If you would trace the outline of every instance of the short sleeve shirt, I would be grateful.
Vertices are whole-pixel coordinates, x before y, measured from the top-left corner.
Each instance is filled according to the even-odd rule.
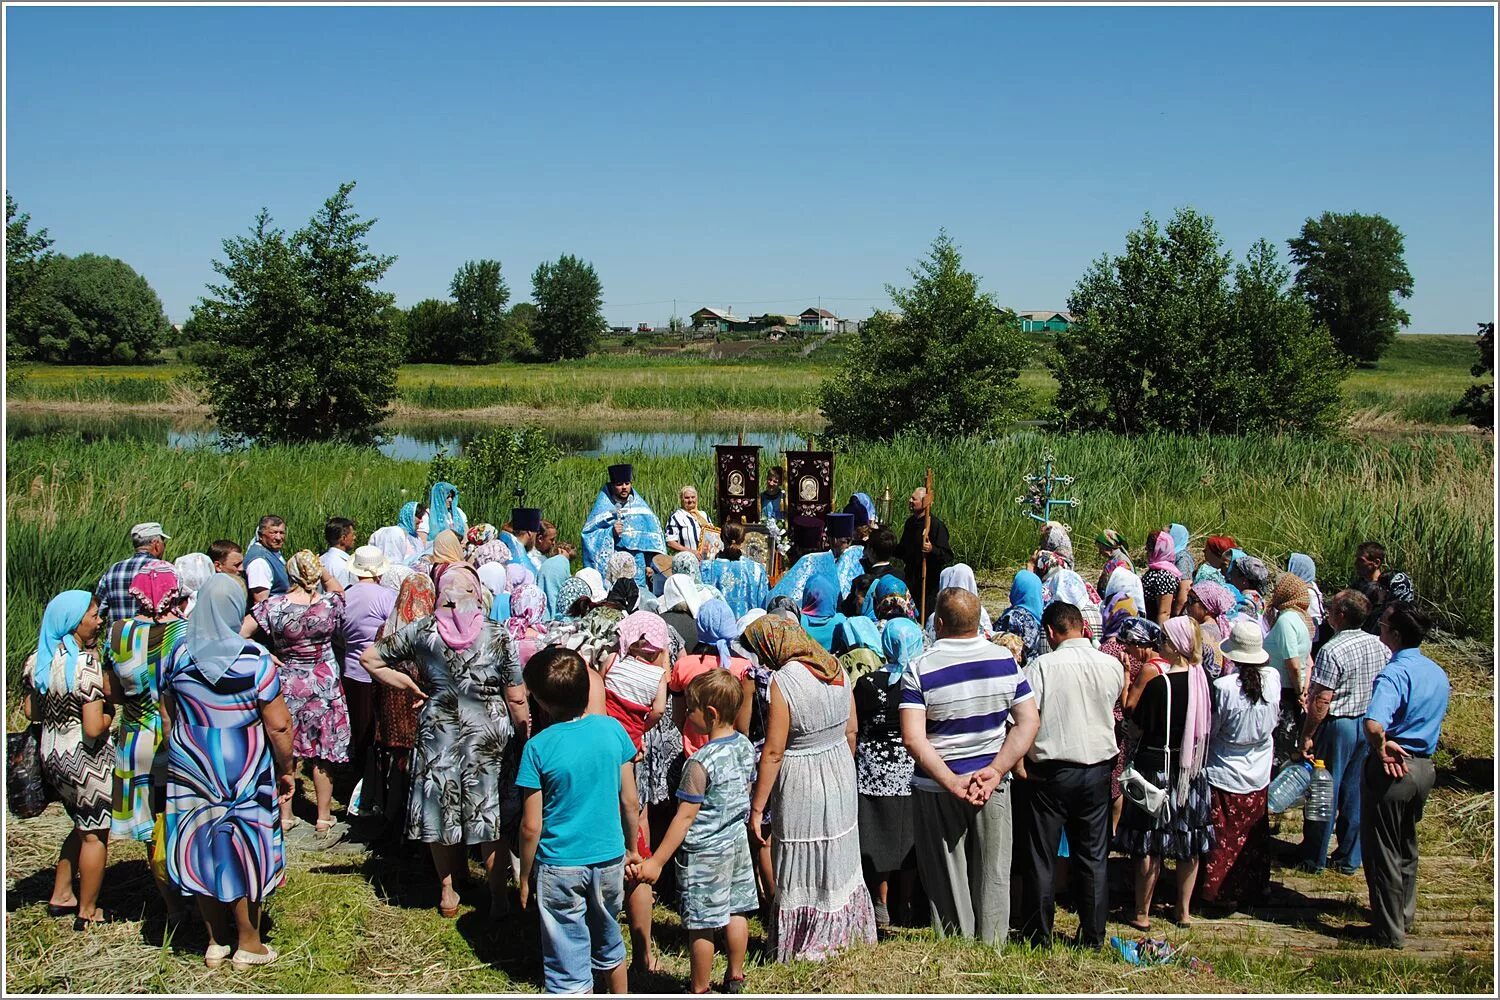
[[[588,715],[563,722],[555,722],[524,745],[515,784],[522,789],[539,789],[542,795],[542,827],[536,858],[550,865],[581,866],[608,862],[623,857],[626,847],[620,814],[621,767],[636,757],[636,749],[622,725],[608,716]]]
[[[1364,714],[1370,700],[1376,676],[1383,670],[1389,658],[1389,651],[1379,639],[1359,629],[1347,629],[1332,637],[1319,651],[1310,680],[1334,692],[1328,714],[1337,717],[1356,717]]]
[[[736,837],[743,837],[750,810],[750,788],[755,778],[756,760],[754,748],[744,734],[735,733],[722,738],[708,741],[685,764],[676,796],[681,800],[700,804],[699,811],[683,840],[684,849],[690,852],[715,851],[732,844]]]

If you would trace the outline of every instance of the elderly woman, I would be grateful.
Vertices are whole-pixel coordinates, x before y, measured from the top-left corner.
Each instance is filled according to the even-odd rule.
[[[185,641],[165,665],[161,683],[163,712],[169,722],[166,817],[167,872],[171,881],[196,897],[210,936],[204,964],[213,969],[229,959],[237,970],[268,964],[278,956],[260,940],[260,906],[282,880],[284,869],[283,832],[274,802],[288,803],[295,791],[292,722],[269,651],[239,634],[245,615],[246,591],[236,579],[219,573],[203,586]]]
[[[750,624],[740,640],[772,674],[767,732],[752,803],[750,826],[755,843],[772,845],[775,887],[772,925],[778,961],[823,960],[850,945],[875,942],[874,912],[869,892],[862,878],[858,829],[858,784],[853,754],[857,743],[857,721],[849,684],[837,661],[796,624],[770,614]],[[769,831],[763,819],[768,806],[772,813]]]
[[[689,552],[695,554],[699,552],[705,533],[714,526],[706,513],[700,509],[698,493],[695,487],[687,485],[682,487],[679,494],[680,506],[671,515],[665,527],[665,537],[669,553]]]
[[[914,823],[910,785],[915,765],[902,740],[900,721],[901,680],[909,664],[926,650],[923,634],[914,621],[899,619],[889,622],[882,638],[883,666],[857,680],[854,691],[858,728],[855,756],[857,776],[860,848],[878,927],[904,922],[915,885]],[[899,884],[893,895],[890,886],[899,873]]]
[[[1219,644],[1228,638],[1230,627],[1229,616],[1232,612],[1236,602],[1228,588],[1209,579],[1191,585],[1185,613],[1198,623],[1204,638],[1204,652],[1203,663],[1211,681],[1222,675],[1223,668],[1218,651]]]
[[[537,572],[537,585],[542,589],[546,603],[545,621],[551,621],[564,615],[567,609],[559,606],[563,588],[571,577],[570,559],[566,555],[556,554],[545,559]]]
[[[1238,544],[1234,538],[1229,536],[1209,536],[1204,542],[1204,561],[1198,565],[1193,578],[1194,582],[1210,581],[1223,585],[1227,584],[1227,574],[1230,564],[1229,554],[1235,550]]]
[[[1326,615],[1324,598],[1317,580],[1317,565],[1311,557],[1303,553],[1291,553],[1287,565],[1287,571],[1301,579],[1307,584],[1309,596],[1309,605],[1308,612],[1312,623],[1315,643]]]
[[[1088,635],[1096,641],[1102,629],[1102,615],[1099,597],[1071,567],[1071,549],[1066,555],[1052,550],[1038,550],[1033,556],[1029,568],[1039,576],[1043,583],[1043,597],[1044,607],[1058,601],[1069,603],[1079,608],[1088,629]]]
[[[1276,728],[1275,755],[1278,766],[1297,755],[1300,749],[1298,742],[1305,716],[1308,684],[1312,670],[1312,638],[1315,633],[1309,613],[1309,594],[1307,584],[1299,577],[1287,571],[1278,577],[1266,616],[1271,626],[1263,641],[1270,668],[1276,672],[1279,695],[1279,720]]]
[[[1182,574],[1176,564],[1176,550],[1170,534],[1164,530],[1150,532],[1147,541],[1149,559],[1146,571],[1140,575],[1146,603],[1145,615],[1162,624],[1173,616],[1178,592],[1182,583]]]
[[[412,692],[420,709],[408,807],[407,838],[429,844],[441,884],[439,911],[444,917],[456,917],[460,899],[453,879],[466,867],[466,846],[477,845],[489,877],[492,916],[509,911],[505,875],[510,865],[496,861],[508,857],[504,832],[519,814],[513,788],[505,787],[506,748],[517,733],[529,730],[529,713],[516,646],[498,623],[487,621],[481,604],[482,586],[472,568],[460,565],[444,572],[438,582],[435,613],[406,625],[365,649],[360,662],[379,683]],[[391,665],[405,661],[415,664],[420,681]]]
[[[405,839],[410,789],[410,765],[417,734],[419,696],[407,689],[376,683],[375,774],[367,776],[361,800],[362,812],[367,804],[371,811],[383,817],[383,829],[379,838],[386,847],[394,847]],[[413,573],[402,582],[393,607],[375,638],[376,642],[387,638],[405,626],[431,616],[436,610],[436,592],[430,577],[425,574]],[[392,664],[392,669],[404,672],[414,680],[419,676],[416,665],[408,660]]]
[[[173,566],[183,601],[181,612],[184,617],[190,615],[195,603],[197,593],[215,572],[212,560],[205,553],[193,552],[184,555],[175,560]]]
[[[656,602],[657,613],[688,642],[695,645],[697,641],[696,614],[709,596],[690,574],[674,572],[666,581],[661,595]]]
[[[248,638],[259,630],[280,663],[281,690],[294,722],[293,754],[298,760],[310,761],[317,811],[315,833],[320,841],[336,839],[332,814],[332,767],[350,761],[351,723],[333,643],[345,623],[345,598],[341,587],[311,550],[301,550],[286,564],[290,587],[285,595],[273,595],[255,605],[241,632]],[[281,802],[283,831],[288,832],[301,824],[293,814],[292,796]]]
[[[814,573],[804,587],[802,598],[801,626],[825,651],[833,652],[835,630],[846,620],[838,610],[839,592],[837,579],[827,572]]]
[[[180,613],[184,595],[172,564],[157,560],[145,563],[132,581],[130,591],[136,602],[135,615],[112,622],[105,661],[110,669],[105,678],[111,700],[122,708],[116,747],[111,835],[113,839],[145,841],[149,858],[166,845],[153,843],[156,818],[164,811],[166,758],[165,732],[161,715],[158,683],[164,667],[187,637],[187,621]],[[180,894],[158,877],[158,888],[166,905],[169,923],[177,923],[185,914]],[[164,870],[162,866],[152,865],[153,876]]]
[[[1097,586],[1098,590],[1103,593],[1113,572],[1120,567],[1133,571],[1134,566],[1129,554],[1129,546],[1124,536],[1112,527],[1099,533],[1095,539],[1097,550],[1104,564]]]
[[[116,757],[110,734],[112,711],[106,696],[104,671],[94,648],[101,625],[97,602],[88,591],[71,590],[52,598],[44,612],[36,649],[24,666],[23,708],[28,718],[41,723],[40,750],[42,774],[61,800],[73,827],[62,844],[48,910],[55,917],[75,912],[75,930],[117,918],[96,904],[105,868],[111,820],[112,775]]]
[[[939,575],[939,591],[952,587],[964,590],[979,598],[980,594],[975,575],[971,567],[964,563],[956,563],[943,569]],[[991,639],[996,632],[988,612],[981,603],[980,610],[980,635],[987,639]],[[936,641],[935,625],[936,615],[935,609],[928,617],[925,627],[926,636],[929,642]]]
[[[1118,637],[1142,663],[1141,671],[1126,693],[1125,711],[1141,733],[1131,766],[1153,785],[1167,793],[1169,804],[1165,817],[1157,820],[1131,801],[1126,803],[1113,840],[1114,849],[1133,856],[1135,864],[1135,906],[1129,927],[1149,932],[1151,901],[1166,858],[1177,860],[1177,892],[1175,922],[1184,928],[1191,925],[1190,906],[1200,858],[1212,845],[1211,801],[1204,769],[1209,738],[1210,695],[1206,677],[1201,668],[1201,634],[1192,619],[1178,616],[1162,627],[1146,618],[1131,618],[1123,624]]]
[[[1024,655],[1020,663],[1046,652],[1045,638],[1041,628],[1041,619],[1044,609],[1041,578],[1032,571],[1023,569],[1017,572],[1012,582],[1009,595],[1010,605],[1000,616],[998,626],[1001,632],[1013,634],[1020,639]]]

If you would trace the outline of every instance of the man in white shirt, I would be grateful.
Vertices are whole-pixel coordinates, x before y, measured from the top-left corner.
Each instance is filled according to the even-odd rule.
[[[1051,947],[1055,908],[1053,872],[1062,831],[1066,831],[1079,901],[1080,923],[1077,945],[1094,950],[1104,946],[1108,908],[1107,863],[1109,846],[1112,769],[1117,755],[1113,710],[1124,692],[1126,676],[1119,660],[1095,649],[1084,633],[1083,613],[1072,604],[1057,601],[1047,607],[1041,620],[1052,652],[1031,660],[1024,669],[1041,719],[1038,733],[1026,757],[1016,789],[1017,822],[1023,826],[1017,842],[1022,890],[1020,933],[1040,947]]]
[[[260,519],[255,540],[247,547],[243,555],[246,584],[252,603],[258,603],[273,595],[286,593],[289,585],[284,556],[281,551],[285,543],[286,529],[284,519],[274,514],[267,514]]]
[[[330,517],[325,526],[325,540],[329,547],[321,557],[322,564],[337,581],[346,589],[352,586],[355,581],[349,569],[350,554],[357,546],[357,527],[353,520],[342,517]]]
[[[903,742],[917,765],[911,782],[918,870],[930,901],[934,932],[974,937],[994,946],[1003,945],[1009,933],[1010,879],[1013,834],[1008,775],[1036,737],[1039,721],[1030,687],[1010,652],[978,635],[979,598],[960,588],[946,588],[937,595],[936,643],[905,670],[900,708]]]

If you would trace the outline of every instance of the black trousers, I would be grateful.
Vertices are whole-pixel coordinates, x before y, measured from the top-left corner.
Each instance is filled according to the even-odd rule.
[[[1053,884],[1054,868],[1062,830],[1066,830],[1069,845],[1071,880],[1080,915],[1079,945],[1094,949],[1104,945],[1108,906],[1107,862],[1109,837],[1111,776],[1114,758],[1096,764],[1083,765],[1060,762],[1026,763],[1028,780],[1016,782],[1018,818],[1016,860],[1021,886],[1020,934],[1041,947],[1051,947],[1055,907]]]

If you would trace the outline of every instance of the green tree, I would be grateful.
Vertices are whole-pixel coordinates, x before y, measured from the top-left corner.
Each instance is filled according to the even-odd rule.
[[[455,274],[450,285],[450,292],[456,303],[456,357],[452,360],[491,363],[520,354],[520,346],[514,342],[512,325],[507,322],[506,306],[509,300],[509,290],[502,276],[500,261],[484,259],[464,263]]]
[[[1478,323],[1479,333],[1476,346],[1480,357],[1471,368],[1471,373],[1474,377],[1488,380],[1469,387],[1451,413],[1455,416],[1467,417],[1474,426],[1492,429],[1494,422],[1494,323]]]
[[[1317,219],[1306,219],[1299,236],[1288,241],[1291,257],[1297,266],[1294,285],[1310,304],[1314,319],[1328,328],[1340,352],[1363,365],[1373,365],[1391,345],[1398,328],[1411,322],[1408,313],[1397,305],[1397,298],[1410,298],[1414,284],[1404,259],[1404,236],[1394,224],[1380,215],[1326,212]]]
[[[1017,380],[1029,350],[1013,312],[998,309],[990,295],[979,291],[979,277],[964,269],[959,249],[945,232],[939,233],[928,253],[910,273],[914,283],[910,288],[886,287],[900,314],[879,312],[861,327],[858,347],[846,355],[842,368],[819,386],[820,405],[831,436],[840,439],[889,439],[906,430],[935,437],[983,432],[1021,413],[1028,395]]]
[[[53,243],[46,228],[30,231],[30,214],[20,212],[17,204],[7,190],[6,197],[6,220],[7,224],[5,258],[7,383],[11,384],[22,375],[22,362],[32,354],[28,344],[34,344],[37,291],[47,267],[56,256],[49,250]]]
[[[453,345],[457,335],[458,315],[454,304],[446,300],[426,299],[415,304],[405,313],[406,359],[411,362],[430,363],[450,363],[454,361]]]
[[[228,441],[291,442],[321,440],[366,443],[377,437],[379,424],[396,394],[396,375],[403,349],[383,312],[394,298],[374,288],[395,258],[372,253],[365,239],[376,220],[360,220],[349,198],[355,184],[346,182],[290,240],[262,209],[248,235],[224,241],[225,260],[213,262],[225,283],[211,286],[196,310],[197,325],[214,346],[213,361],[196,369],[221,431]]]
[[[532,278],[536,314],[531,327],[531,334],[540,355],[546,361],[585,357],[592,351],[608,327],[602,312],[602,285],[593,265],[571,255],[563,255],[555,262],[544,262],[537,267]]]
[[[27,293],[29,315],[22,331],[26,344],[41,360],[66,364],[127,364],[154,361],[161,346],[172,332],[159,299],[146,280],[120,259],[83,253],[75,257],[56,257],[49,262],[35,288]]]
[[[1056,338],[1051,367],[1059,382],[1055,405],[1064,427],[1106,429],[1126,434],[1160,431],[1187,433],[1230,433],[1287,426],[1315,430],[1327,428],[1337,416],[1338,386],[1344,368],[1325,331],[1312,321],[1309,309],[1287,288],[1287,274],[1269,243],[1260,240],[1238,268],[1225,250],[1210,218],[1188,208],[1177,211],[1163,230],[1148,213],[1140,228],[1127,234],[1124,255],[1097,259],[1076,284],[1067,304],[1077,320]]]

